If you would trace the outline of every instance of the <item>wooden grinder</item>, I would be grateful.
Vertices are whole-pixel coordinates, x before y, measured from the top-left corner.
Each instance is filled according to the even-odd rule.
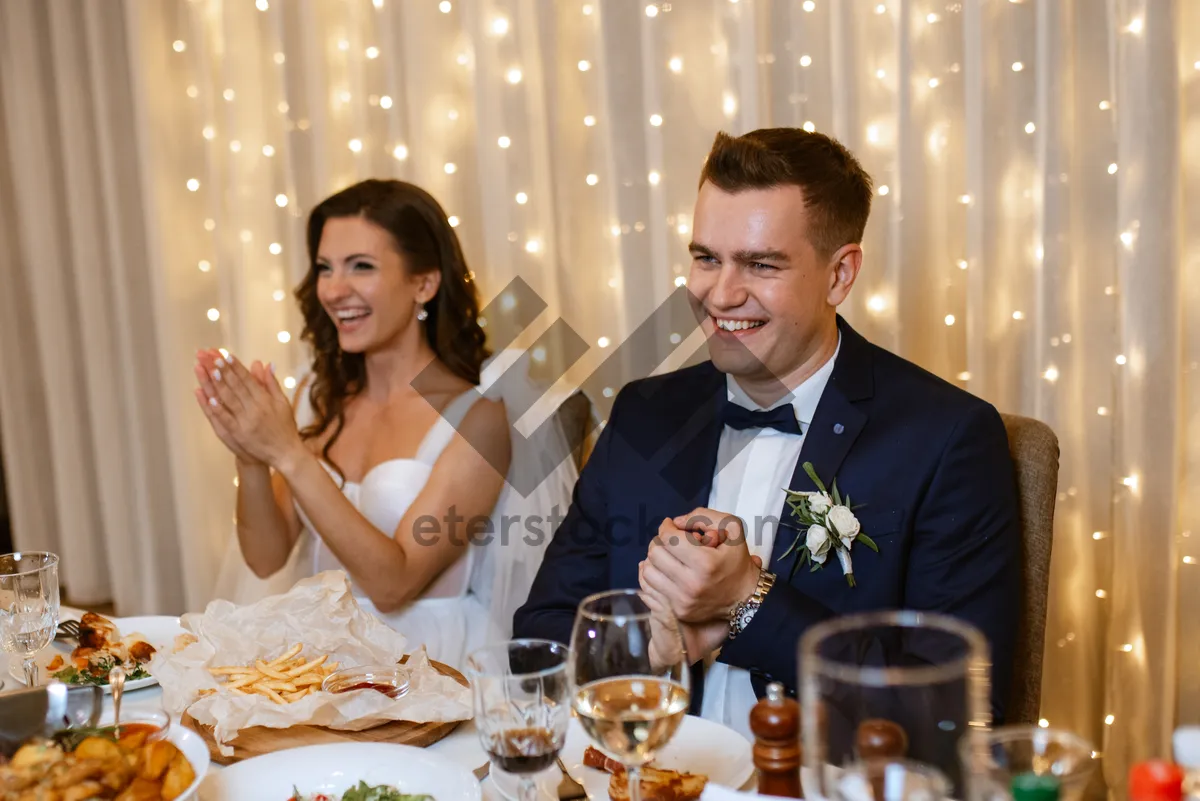
[[[750,710],[749,725],[756,739],[753,748],[753,761],[758,773],[758,794],[793,798],[801,798],[800,769],[802,758],[800,742],[800,708],[796,701],[785,696],[783,684],[772,683],[767,686],[766,695]]]
[[[866,765],[867,777],[871,784],[875,800],[882,801],[885,797],[885,787],[884,772],[887,762],[904,758],[908,750],[908,738],[903,728],[894,722],[886,719],[870,719],[862,722],[856,731],[856,749],[859,757]]]

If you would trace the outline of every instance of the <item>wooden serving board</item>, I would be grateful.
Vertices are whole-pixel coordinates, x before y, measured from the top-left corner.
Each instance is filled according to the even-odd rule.
[[[323,744],[351,742],[381,742],[426,747],[439,741],[454,731],[462,721],[439,723],[418,723],[403,721],[390,722],[362,731],[346,731],[310,726],[299,726],[283,729],[256,727],[242,730],[230,744],[235,752],[229,757],[220,752],[213,736],[212,728],[198,723],[186,712],[180,722],[200,735],[208,746],[212,760],[219,765],[229,765],[254,757],[296,747]],[[431,660],[430,664],[440,673],[450,677],[465,687],[470,685],[460,672],[445,664]],[[401,662],[407,661],[407,655]]]

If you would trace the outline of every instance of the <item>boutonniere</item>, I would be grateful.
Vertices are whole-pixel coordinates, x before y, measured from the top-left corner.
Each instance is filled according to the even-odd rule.
[[[855,587],[850,550],[857,541],[878,553],[878,546],[863,532],[853,510],[850,497],[840,495],[835,478],[828,492],[810,462],[805,462],[802,467],[819,491],[815,492],[804,492],[785,489],[787,505],[800,529],[796,539],[782,557],[796,553],[789,580],[802,565],[811,563],[811,573],[823,568],[831,550],[836,555],[850,587]]]

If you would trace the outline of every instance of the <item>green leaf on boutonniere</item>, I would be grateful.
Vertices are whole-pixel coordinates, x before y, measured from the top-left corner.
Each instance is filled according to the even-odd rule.
[[[855,541],[860,542],[875,552],[879,554],[879,549],[872,539],[863,533],[861,532],[856,536]]]
[[[836,478],[832,481],[831,493],[834,504],[840,506],[844,505],[838,491],[836,480]]]
[[[803,468],[805,472],[813,482],[819,491],[823,493],[827,491],[826,488],[817,475],[814,467],[811,462],[803,462]]]

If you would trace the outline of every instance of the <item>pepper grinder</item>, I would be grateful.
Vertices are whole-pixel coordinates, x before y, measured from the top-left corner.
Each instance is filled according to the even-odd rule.
[[[782,683],[775,682],[767,685],[766,694],[751,710],[749,724],[755,738],[753,749],[753,761],[758,773],[758,794],[794,798],[801,798],[800,769],[802,758],[800,742],[800,708],[796,701],[786,697]]]
[[[882,719],[868,719],[859,724],[856,733],[856,748],[859,759],[865,764],[867,780],[871,783],[874,798],[881,801],[886,798],[884,772],[888,762],[905,758],[908,750],[908,739],[905,730],[893,721]]]

